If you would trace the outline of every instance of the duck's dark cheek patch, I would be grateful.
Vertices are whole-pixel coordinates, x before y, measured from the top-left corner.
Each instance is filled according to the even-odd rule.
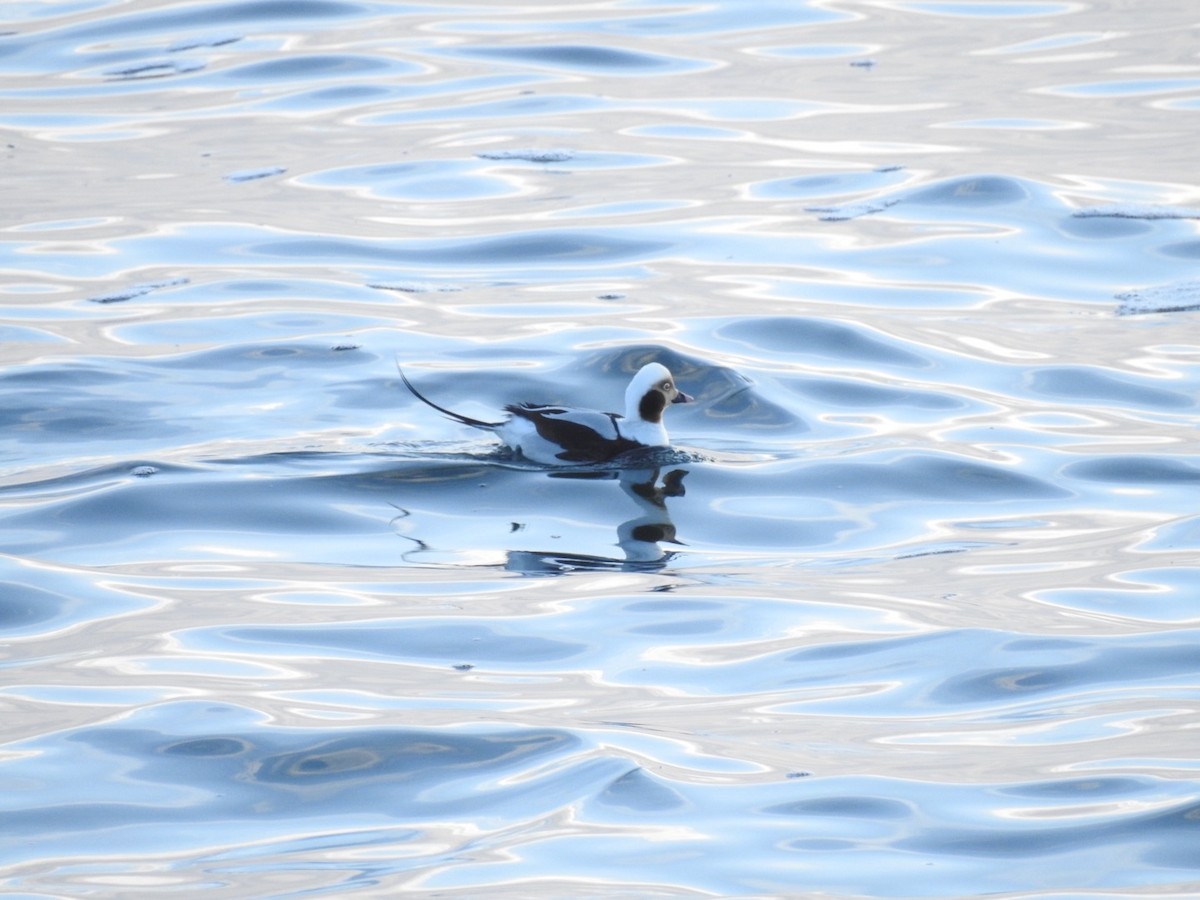
[[[666,396],[656,390],[651,390],[644,394],[639,404],[639,415],[643,420],[654,423],[660,422],[666,403]]]

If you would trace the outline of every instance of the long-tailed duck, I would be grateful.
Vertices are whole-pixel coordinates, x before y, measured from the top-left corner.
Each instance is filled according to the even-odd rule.
[[[659,363],[648,363],[635,374],[625,392],[625,414],[621,414],[561,406],[524,403],[505,406],[509,416],[502,421],[488,422],[466,416],[438,405],[420,394],[400,369],[400,375],[405,385],[417,399],[458,422],[495,433],[508,446],[530,460],[549,464],[603,462],[633,449],[669,446],[669,439],[661,418],[668,404],[690,402],[692,398],[678,389],[669,370]]]

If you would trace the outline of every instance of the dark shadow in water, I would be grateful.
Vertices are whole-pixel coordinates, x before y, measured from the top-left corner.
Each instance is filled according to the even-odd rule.
[[[583,745],[577,736],[559,729],[427,729],[403,727],[321,728],[266,727],[243,707],[185,702],[168,704],[150,715],[138,710],[126,721],[77,729],[52,738],[50,754],[78,759],[74,766],[85,775],[72,802],[46,803],[6,814],[0,833],[14,840],[21,834],[57,841],[145,825],[165,828],[210,826],[215,822],[235,830],[252,822],[265,823],[269,833],[288,819],[358,814],[382,802],[384,814],[416,820],[469,815],[530,804],[541,812],[545,797],[570,797],[584,775],[577,762],[541,779],[524,778],[503,784],[512,775],[549,771],[551,762],[571,762]],[[116,776],[125,783],[129,795],[124,799],[102,788]]]
[[[439,51],[448,55],[495,60],[514,64],[576,72],[591,72],[613,74],[629,74],[653,71],[682,71],[708,67],[712,65],[699,60],[612,48],[586,45],[539,45],[529,46],[492,46],[461,48]]]

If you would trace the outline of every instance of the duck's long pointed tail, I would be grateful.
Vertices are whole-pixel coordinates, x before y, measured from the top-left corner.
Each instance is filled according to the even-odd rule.
[[[397,360],[397,369],[404,384],[407,388],[417,399],[446,416],[461,423],[474,427],[487,430],[494,430],[502,425],[502,422],[488,422],[470,417],[445,408],[435,403],[424,396],[416,389],[406,376]]]

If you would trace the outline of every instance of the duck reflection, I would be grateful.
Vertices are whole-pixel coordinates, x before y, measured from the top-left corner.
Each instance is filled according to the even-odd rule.
[[[665,550],[659,545],[663,543],[681,545],[667,507],[667,499],[685,495],[683,482],[688,470],[673,469],[660,478],[661,467],[608,472],[562,473],[557,477],[604,479],[616,478],[623,492],[633,500],[640,513],[617,527],[618,545],[625,556],[621,558],[547,551],[508,551],[505,569],[526,574],[551,575],[580,570],[616,569],[621,570],[651,570],[664,567],[678,552],[674,550]]]

